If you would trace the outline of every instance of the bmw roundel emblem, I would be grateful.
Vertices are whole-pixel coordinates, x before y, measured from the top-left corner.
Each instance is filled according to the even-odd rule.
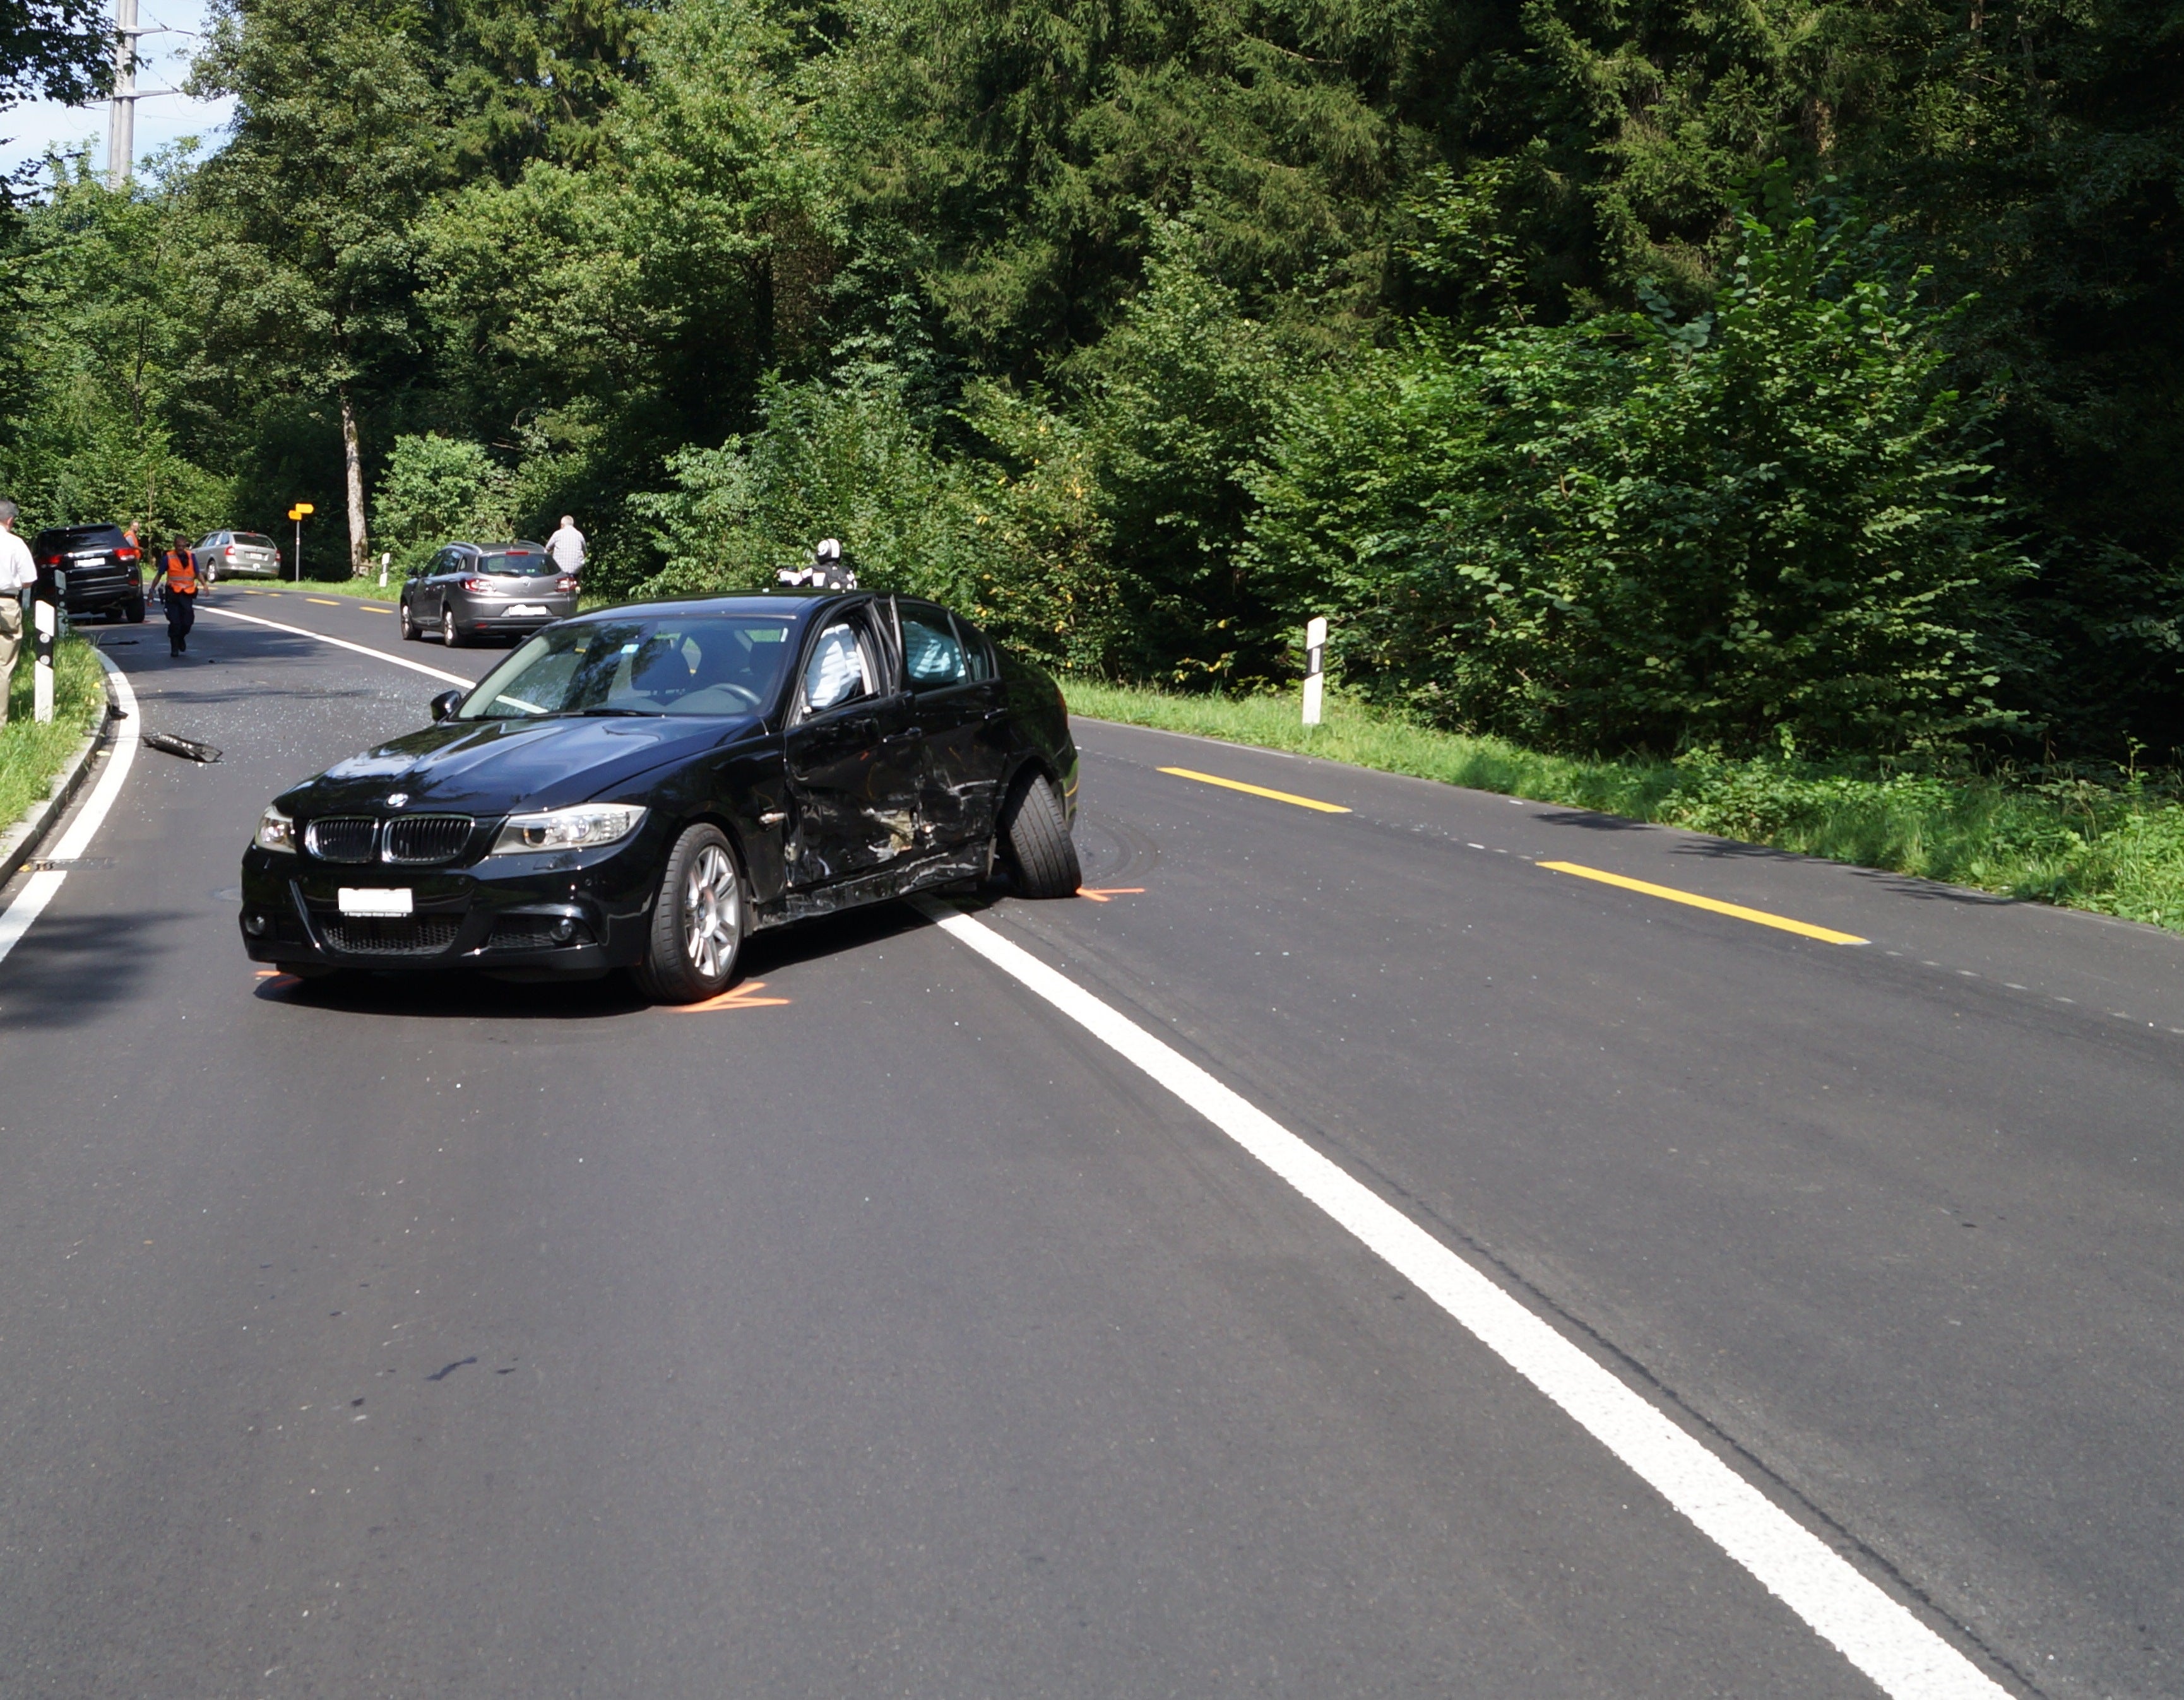
[[[389,795],[387,800],[387,805],[391,808],[398,808],[404,806],[409,800],[409,793],[398,792]]]

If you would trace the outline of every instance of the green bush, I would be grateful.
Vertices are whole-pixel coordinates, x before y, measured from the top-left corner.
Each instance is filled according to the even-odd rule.
[[[1552,328],[1513,325],[1468,346],[1427,325],[1400,345],[1303,386],[1287,401],[1256,487],[1251,562],[1293,619],[1335,614],[1334,657],[1352,687],[1435,722],[1561,749],[1880,751],[1942,744],[2007,719],[1994,705],[2003,661],[1998,592],[2030,569],[2008,547],[1979,449],[1980,408],[1940,381],[1942,313],[1919,300],[1919,280],[1891,281],[1882,238],[1849,218],[1828,229],[1778,204],[1771,220],[1747,213],[1736,277],[1711,312],[1679,324],[1666,308]]]
[[[458,541],[491,542],[510,540],[514,475],[479,443],[430,433],[398,436],[372,508],[372,529],[376,542],[395,556],[394,567],[404,571],[444,543]]]
[[[1236,293],[1208,273],[1195,229],[1175,220],[1159,226],[1144,284],[1106,338],[1072,363],[1072,375],[1084,388],[1082,442],[1106,548],[1118,568],[1114,579],[1127,613],[1117,661],[1128,675],[1190,686],[1264,677],[1279,655],[1267,642],[1270,611],[1237,565],[1251,498],[1244,480],[1287,379],[1289,364],[1268,328],[1244,315]]]
[[[647,595],[752,589],[772,585],[778,569],[805,564],[818,539],[833,536],[850,551],[862,585],[949,601],[1013,647],[1059,665],[1106,666],[1120,628],[1117,597],[1097,562],[1098,526],[1081,432],[998,387],[973,393],[962,419],[991,450],[993,460],[944,459],[905,401],[898,374],[876,367],[839,384],[767,385],[760,429],[713,448],[688,449],[669,459],[674,488],[633,498],[666,564],[639,587]]]

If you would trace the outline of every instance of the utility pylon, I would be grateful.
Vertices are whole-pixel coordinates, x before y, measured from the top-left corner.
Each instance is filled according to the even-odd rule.
[[[138,27],[138,0],[115,0],[116,11],[113,94],[110,100],[107,178],[109,190],[118,192],[129,182],[133,164],[135,105],[139,97],[135,80],[137,39],[144,32]]]
[[[153,34],[195,34],[163,25],[139,26],[139,0],[115,0],[114,87],[109,103],[109,142],[106,175],[109,189],[117,192],[126,187],[133,173],[135,103],[142,99],[184,92],[174,88],[138,89],[136,81],[138,41]]]

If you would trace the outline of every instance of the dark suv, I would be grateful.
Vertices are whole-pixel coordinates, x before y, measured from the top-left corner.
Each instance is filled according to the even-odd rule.
[[[48,583],[56,569],[67,575],[66,608],[71,618],[96,614],[140,623],[147,617],[143,566],[138,548],[127,539],[120,527],[109,524],[50,528],[37,533],[31,549],[42,581]]]
[[[400,592],[399,620],[402,637],[414,640],[430,631],[452,647],[481,635],[521,635],[577,613],[577,581],[562,573],[540,543],[520,542],[497,545],[457,543],[446,546],[410,572]]]

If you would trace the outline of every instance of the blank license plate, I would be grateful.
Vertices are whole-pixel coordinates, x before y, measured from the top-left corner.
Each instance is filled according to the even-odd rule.
[[[338,889],[338,907],[343,914],[370,917],[401,917],[413,914],[413,893],[409,888],[343,888]]]
[[[550,612],[544,605],[520,603],[510,605],[506,613],[511,616],[545,616]]]

